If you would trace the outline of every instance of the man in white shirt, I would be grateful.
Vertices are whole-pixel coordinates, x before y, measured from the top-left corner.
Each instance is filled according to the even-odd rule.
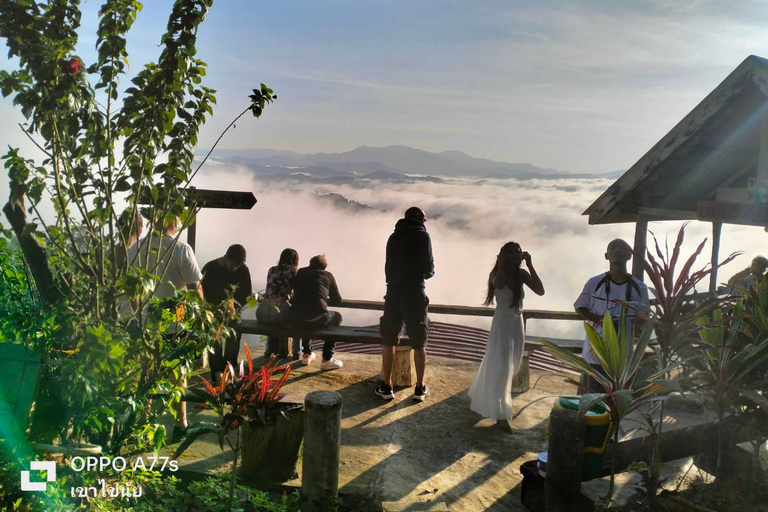
[[[618,324],[621,314],[622,302],[627,305],[626,316],[627,332],[631,340],[632,326],[649,308],[648,288],[645,284],[631,275],[627,270],[628,261],[632,258],[631,248],[624,240],[614,239],[608,245],[604,258],[610,262],[609,271],[590,278],[574,304],[575,311],[595,328],[598,334],[603,335],[602,324],[606,310],[610,311],[611,317],[618,333]],[[601,369],[600,361],[591,353],[589,338],[585,338],[582,357],[596,369]],[[587,392],[605,392],[593,378],[583,379],[583,384],[587,384]],[[632,353],[633,346],[631,342],[628,347],[628,354]]]
[[[180,240],[174,240],[178,232],[179,219],[174,219],[162,229],[162,236],[153,236],[149,245],[146,238],[130,247],[128,251],[128,261],[131,266],[145,266],[148,260],[147,269],[161,278],[155,290],[154,297],[161,299],[174,296],[175,289],[182,289],[195,290],[202,300],[203,294],[201,284],[202,274],[191,247]],[[180,402],[177,412],[172,441],[175,442],[185,435],[189,427],[186,415],[186,402]],[[173,323],[169,329],[168,334],[174,334],[176,327]],[[184,375],[182,385],[186,388],[186,379]]]
[[[149,259],[148,270],[161,277],[161,281],[157,285],[154,297],[161,298],[173,297],[174,289],[183,289],[196,290],[200,297],[203,298],[202,288],[200,282],[203,277],[191,246],[179,240],[174,242],[178,229],[178,219],[173,219],[163,230],[162,237],[153,236],[150,244],[146,244],[146,238],[130,247],[128,251],[128,262],[134,266],[145,266],[145,262]]]

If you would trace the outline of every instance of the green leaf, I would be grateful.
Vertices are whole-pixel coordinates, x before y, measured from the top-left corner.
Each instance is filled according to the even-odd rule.
[[[113,345],[110,350],[109,352],[109,356],[111,359],[115,359],[119,358],[125,354],[125,349],[118,345]]]
[[[579,407],[578,416],[581,418],[585,416],[590,409],[601,402],[606,398],[611,396],[605,393],[589,393],[582,395],[579,403]]]
[[[633,391],[630,389],[622,389],[615,392],[615,399],[618,410],[614,411],[617,415],[619,420],[623,419],[626,415],[630,408],[632,404],[633,398]]]

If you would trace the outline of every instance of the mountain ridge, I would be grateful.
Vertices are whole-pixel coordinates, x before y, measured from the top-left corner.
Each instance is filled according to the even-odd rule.
[[[370,175],[383,177],[388,174],[410,174],[440,177],[509,178],[526,179],[585,179],[618,177],[624,171],[615,171],[608,173],[569,173],[549,168],[541,168],[529,163],[512,163],[472,157],[460,151],[452,150],[435,153],[407,146],[395,145],[379,147],[361,146],[343,153],[326,153],[304,154],[286,150],[258,149],[216,149],[212,155],[213,160],[245,166],[258,175],[284,175],[299,171],[311,173],[315,168],[323,178],[333,177],[333,171],[337,172],[339,177],[346,177]]]

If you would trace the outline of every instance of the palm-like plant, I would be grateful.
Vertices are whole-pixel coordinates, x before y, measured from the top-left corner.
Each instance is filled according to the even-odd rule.
[[[721,308],[715,309],[710,317],[701,317],[697,322],[700,327],[700,342],[694,345],[695,355],[689,362],[697,371],[692,376],[694,382],[711,395],[718,422],[717,475],[721,475],[723,467],[723,456],[730,443],[725,439],[721,427],[723,418],[730,412],[735,412],[740,399],[745,399],[768,411],[768,398],[755,389],[761,384],[757,370],[768,360],[768,336],[762,335],[758,338],[750,338],[744,335],[745,318],[741,299],[730,316],[726,316]]]
[[[741,253],[733,253],[715,267],[704,267],[694,272],[693,268],[706,243],[706,238],[700,243],[695,251],[685,262],[677,276],[676,271],[687,223],[680,227],[671,255],[667,243],[662,253],[657,237],[653,234],[656,257],[649,248],[642,262],[644,270],[652,286],[656,299],[652,305],[652,309],[657,342],[660,350],[659,367],[669,367],[675,358],[684,354],[696,337],[698,330],[696,322],[700,317],[708,315],[730,299],[713,297],[706,299],[699,303],[691,300],[690,294],[694,293],[696,286],[716,269],[730,262]],[[642,253],[634,256],[642,258]]]
[[[567,367],[592,377],[605,389],[603,393],[589,393],[582,396],[579,405],[579,415],[583,416],[595,405],[601,402],[606,406],[611,416],[613,427],[614,461],[618,442],[618,425],[629,413],[654,400],[660,400],[670,391],[682,391],[678,383],[663,378],[671,368],[663,368],[655,370],[649,365],[643,364],[644,354],[649,342],[653,329],[653,322],[647,322],[634,349],[630,348],[631,339],[626,331],[626,305],[622,305],[618,334],[612,322],[609,310],[605,313],[602,336],[586,321],[584,325],[588,335],[590,347],[602,366],[602,371],[596,369],[579,356],[546,340],[541,340],[549,351]],[[608,498],[612,495],[616,468],[612,466],[608,494]]]

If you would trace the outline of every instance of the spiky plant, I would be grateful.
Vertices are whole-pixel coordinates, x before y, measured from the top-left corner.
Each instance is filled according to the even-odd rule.
[[[660,349],[659,368],[671,366],[674,359],[685,354],[697,336],[698,329],[696,322],[700,317],[708,315],[714,310],[730,300],[730,298],[707,297],[701,303],[692,299],[696,286],[716,269],[732,261],[740,252],[733,253],[715,267],[706,266],[694,272],[693,268],[707,241],[706,237],[690,257],[686,260],[678,274],[677,270],[687,222],[680,227],[671,255],[665,241],[665,252],[661,250],[658,239],[652,232],[656,257],[649,248],[642,262],[644,270],[651,284],[655,299],[652,304],[652,309],[656,339]],[[635,253],[635,257],[643,257]]]
[[[601,393],[589,393],[581,396],[578,415],[583,416],[595,405],[602,402],[606,407],[611,417],[613,432],[614,460],[616,460],[616,447],[618,443],[618,425],[631,412],[653,401],[663,400],[670,391],[682,391],[678,383],[664,378],[670,368],[653,369],[651,364],[644,364],[644,355],[653,330],[653,322],[647,322],[634,349],[630,349],[631,339],[626,330],[626,305],[622,304],[618,334],[612,322],[610,312],[606,311],[603,322],[603,335],[601,336],[590,323],[584,322],[591,349],[602,366],[602,371],[596,369],[581,357],[547,340],[541,341],[553,355],[568,368],[588,375],[596,380],[605,390]],[[612,464],[608,494],[608,499],[612,496],[616,469]]]

